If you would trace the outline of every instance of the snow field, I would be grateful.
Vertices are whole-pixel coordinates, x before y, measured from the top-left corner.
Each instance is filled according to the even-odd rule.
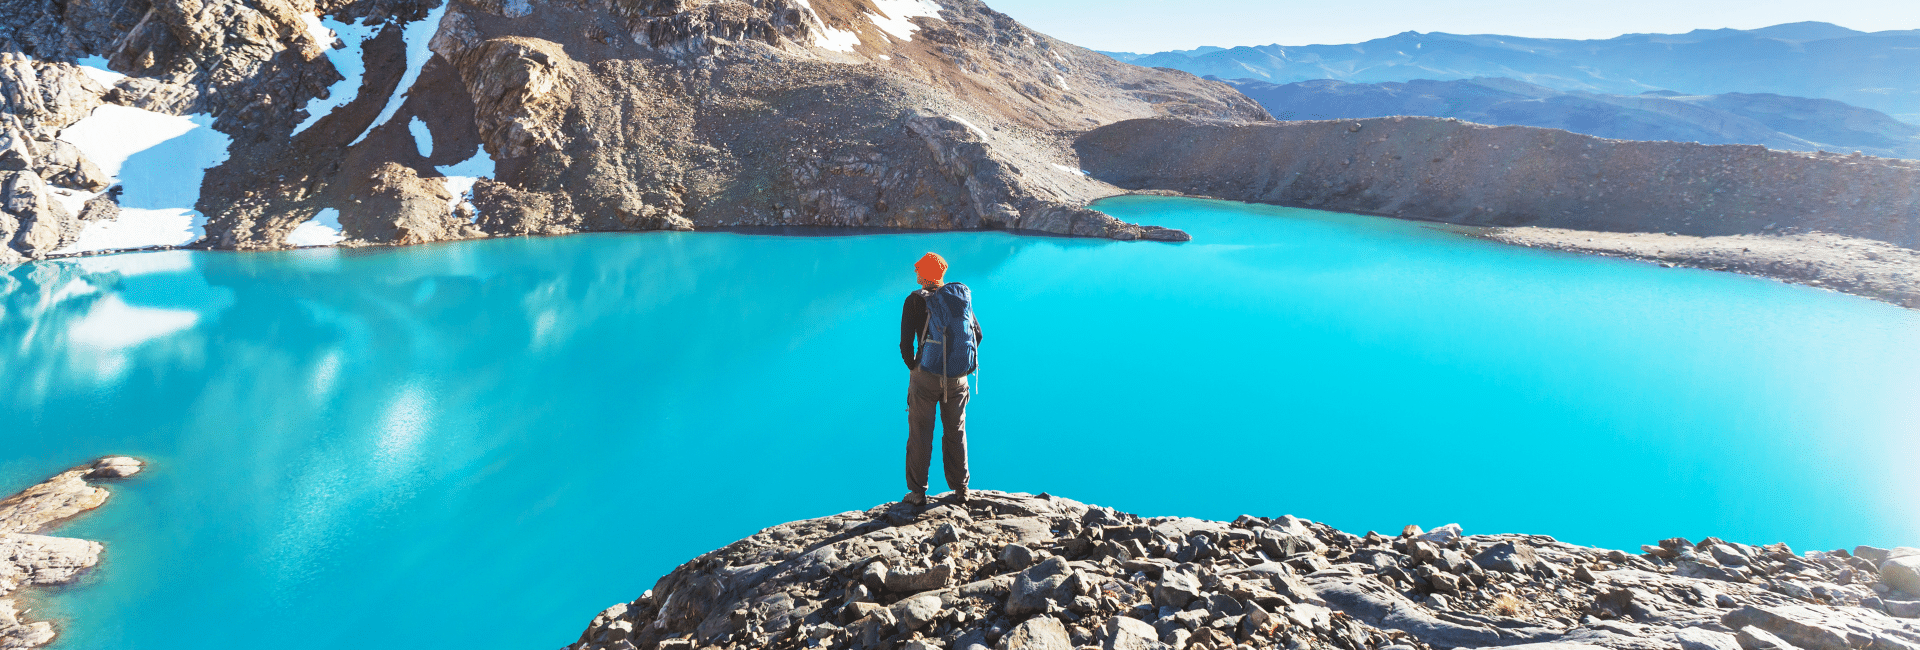
[[[87,117],[62,131],[58,137],[74,145],[122,187],[119,217],[113,220],[86,222],[78,240],[54,254],[185,245],[201,238],[205,221],[195,208],[205,171],[225,161],[230,138],[211,129],[212,119],[204,115],[176,116],[117,105],[101,105]],[[98,193],[59,191],[53,195],[77,214],[78,207]]]

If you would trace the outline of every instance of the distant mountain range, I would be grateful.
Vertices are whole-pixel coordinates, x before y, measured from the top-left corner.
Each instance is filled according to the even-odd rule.
[[[1883,112],[1910,123],[1920,124],[1920,30],[1862,32],[1826,23],[1800,22],[1750,30],[1697,30],[1683,34],[1632,34],[1604,40],[1577,40],[1408,32],[1356,44],[1211,48],[1143,54],[1105,51],[1109,56],[1139,65],[1170,68],[1228,79],[1252,79],[1280,83],[1325,79],[1369,83],[1506,77],[1558,90],[1633,95],[1652,90],[1668,90],[1690,95],[1765,93],[1837,100]]]
[[[1812,99],[1771,94],[1684,95],[1670,91],[1649,91],[1638,96],[1568,92],[1499,77],[1468,80],[1354,83],[1328,79],[1282,84],[1248,80],[1228,81],[1283,120],[1344,119],[1401,115],[1451,117],[1482,124],[1548,127],[1614,139],[1690,141],[1711,144],[1756,144],[1779,150],[1861,152],[1881,157],[1920,158],[1920,126],[1898,121],[1881,112],[1829,99]]]

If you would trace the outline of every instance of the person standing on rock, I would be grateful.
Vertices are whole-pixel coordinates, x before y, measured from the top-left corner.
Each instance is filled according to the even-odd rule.
[[[910,372],[908,400],[909,432],[906,454],[906,475],[909,491],[901,501],[916,505],[925,504],[936,406],[943,427],[942,450],[944,472],[948,486],[960,501],[966,501],[969,480],[964,412],[970,396],[967,375],[977,370],[978,346],[983,334],[972,309],[970,290],[964,284],[943,282],[948,263],[940,256],[929,251],[913,266],[922,289],[912,292],[904,303],[901,325],[900,352]]]

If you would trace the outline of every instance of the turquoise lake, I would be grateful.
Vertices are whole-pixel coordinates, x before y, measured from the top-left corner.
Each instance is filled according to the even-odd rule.
[[[789,236],[743,233],[653,233],[505,239],[396,249],[141,253],[0,268],[0,491],[8,493],[102,454],[137,454],[152,463],[99,510],[51,533],[105,541],[105,561],[78,586],[40,594],[33,614],[63,621],[61,648],[554,648],[572,642],[602,607],[633,599],[680,562],[777,522],[869,508],[902,495],[906,375],[896,349],[900,308],[921,253],[939,251],[973,290],[986,337],[970,421],[974,487],[1060,495],[1146,515],[1298,515],[1358,533],[1460,522],[1469,533],[1526,532],[1621,549],[1677,535],[1820,549],[1920,541],[1920,311],[1749,277],[1494,245],[1431,224],[1273,207],[1136,196],[1096,206],[1123,219],[1188,229],[1194,242],[1161,244],[973,233]]]

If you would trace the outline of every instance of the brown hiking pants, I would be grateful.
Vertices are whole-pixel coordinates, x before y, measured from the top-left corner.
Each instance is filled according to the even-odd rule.
[[[965,408],[970,395],[966,377],[948,378],[935,373],[916,368],[911,371],[908,399],[909,435],[906,452],[906,477],[909,489],[915,493],[924,494],[927,489],[936,406],[943,426],[942,451],[944,472],[949,489],[958,491],[967,488],[969,479],[965,427]]]

